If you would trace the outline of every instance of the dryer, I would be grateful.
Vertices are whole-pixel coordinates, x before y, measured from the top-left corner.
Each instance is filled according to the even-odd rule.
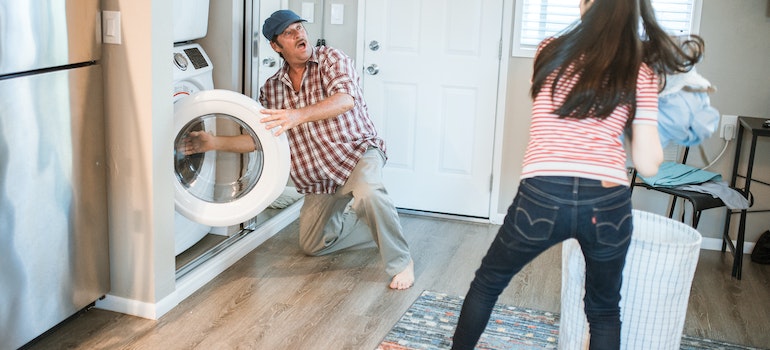
[[[176,45],[173,50],[173,99],[175,106],[178,101],[201,91],[214,89],[213,78],[213,67],[209,58],[198,43]],[[203,190],[202,179],[216,179],[216,154],[202,154],[187,156],[175,152],[174,164],[176,180],[191,184],[195,184],[200,196],[213,196],[213,187]],[[213,227],[193,221],[176,211],[174,221],[175,255],[179,255],[206,236],[211,231]],[[199,123],[190,130],[206,130],[215,131],[216,124],[210,119],[205,125]]]
[[[262,106],[256,101],[242,94],[233,91],[213,89],[212,63],[198,43],[178,45],[174,49],[174,174],[176,215],[175,220],[175,255],[179,254],[219,227],[237,225],[256,216],[282,194],[288,180],[290,164],[288,141],[284,133],[278,138],[260,122]],[[193,131],[203,131],[218,136],[250,135],[257,149],[247,153],[234,153],[214,151],[186,156],[178,151],[183,139]]]
[[[254,100],[237,92],[214,89],[212,61],[200,45],[193,41],[207,36],[209,0],[174,0],[173,96],[174,104],[174,165],[175,207],[176,211],[174,223],[175,255],[179,255],[211,232],[227,235],[227,227],[240,224],[253,218],[280,196],[288,180],[290,161],[288,142],[285,134],[277,138],[259,122],[261,106]],[[212,151],[200,154],[185,155],[177,151],[182,140],[192,131],[203,131],[216,135],[249,135],[257,146],[255,151],[241,154]]]
[[[289,178],[290,160],[288,140],[284,134],[277,137],[260,122],[262,106],[254,100],[242,94],[227,90],[215,89],[198,92],[175,103],[174,129],[175,137],[175,162],[184,166],[175,166],[175,207],[178,212],[194,222],[215,227],[236,225],[251,219],[264,210],[281,195]],[[179,155],[176,148],[187,134],[202,127],[207,132],[220,136],[249,135],[257,147],[254,151],[246,153],[234,153],[210,151],[203,154],[204,158],[212,156],[218,163],[212,172],[206,162],[189,161],[190,156]],[[238,164],[236,171],[232,172],[233,160]]]

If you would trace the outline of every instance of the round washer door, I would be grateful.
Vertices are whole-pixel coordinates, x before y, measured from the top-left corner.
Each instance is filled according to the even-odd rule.
[[[191,220],[210,226],[227,226],[239,224],[253,218],[279,197],[287,184],[290,166],[289,146],[285,133],[277,137],[260,122],[262,105],[248,97],[232,91],[215,89],[195,93],[175,103],[174,108],[174,166],[175,206],[177,211]],[[253,143],[248,145],[255,150],[242,153],[218,151],[184,155],[184,146],[202,132]]]

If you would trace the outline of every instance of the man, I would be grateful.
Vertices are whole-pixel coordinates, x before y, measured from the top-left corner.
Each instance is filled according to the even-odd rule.
[[[306,194],[300,214],[300,247],[309,255],[324,255],[347,248],[369,244],[373,241],[377,244],[387,272],[392,277],[389,288],[401,290],[410,288],[414,281],[413,264],[396,209],[383,184],[381,173],[386,159],[384,141],[378,137],[373,123],[369,117],[357,73],[351,59],[339,50],[329,47],[313,47],[309,43],[302,19],[291,10],[278,10],[265,21],[262,30],[271,46],[285,61],[283,67],[267,81],[260,91],[259,101],[266,109],[261,112],[266,115],[261,121],[268,130],[276,130],[276,136],[286,132],[289,140],[291,153],[291,177],[299,192]],[[251,137],[213,137],[205,133],[192,133],[187,152],[201,152],[212,149],[246,152],[255,148]]]

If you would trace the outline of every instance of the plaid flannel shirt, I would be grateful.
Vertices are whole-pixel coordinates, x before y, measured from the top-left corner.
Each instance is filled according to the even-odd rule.
[[[323,46],[313,48],[313,52],[307,64],[299,91],[294,91],[288,72],[287,64],[266,81],[260,92],[259,102],[267,109],[296,109],[317,103],[336,93],[346,93],[354,98],[354,108],[338,116],[322,120],[301,124],[287,131],[291,156],[291,177],[299,193],[331,194],[335,192],[338,186],[344,184],[359,160],[371,145],[385,151],[384,141],[378,137],[375,127],[369,116],[359,81],[359,77],[351,59],[338,49]]]

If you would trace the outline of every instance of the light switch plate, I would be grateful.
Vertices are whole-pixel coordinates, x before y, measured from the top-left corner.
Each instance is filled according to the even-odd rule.
[[[122,43],[121,32],[121,13],[118,11],[103,11],[102,18],[102,23],[103,43],[110,44],[118,44],[118,45]]]
[[[314,8],[315,4],[312,2],[302,2],[301,9],[301,17],[307,21],[309,23],[314,23]]]
[[[344,6],[345,5],[336,3],[337,4],[331,4],[331,14],[330,23],[332,24],[336,24],[340,25],[344,24]]]

